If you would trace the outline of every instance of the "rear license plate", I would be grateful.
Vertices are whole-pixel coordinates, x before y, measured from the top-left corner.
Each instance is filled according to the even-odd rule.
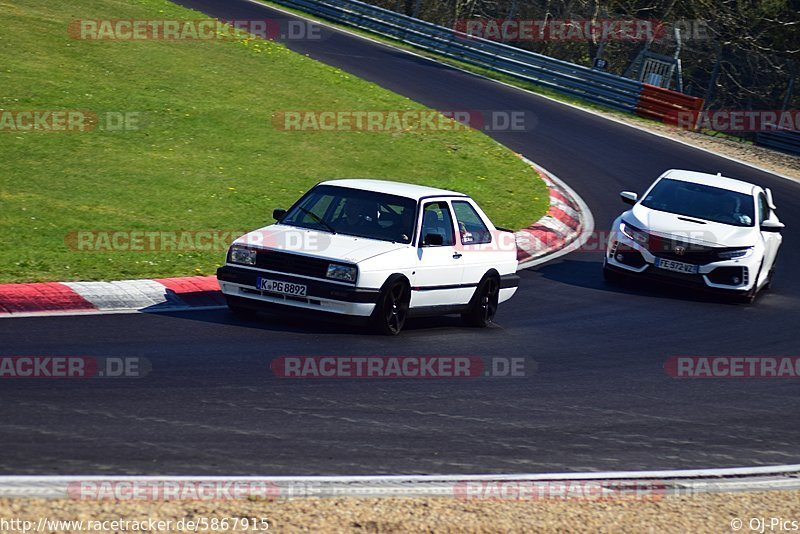
[[[662,269],[675,272],[690,274],[697,274],[699,271],[699,266],[667,259],[656,258],[655,262],[655,266]]]
[[[259,290],[286,295],[297,296],[306,296],[307,292],[307,286],[302,284],[298,284],[290,282],[280,281],[262,278],[257,278],[257,287]]]

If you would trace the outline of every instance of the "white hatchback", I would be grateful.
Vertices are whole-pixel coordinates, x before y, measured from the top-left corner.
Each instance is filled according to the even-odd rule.
[[[751,303],[759,290],[770,285],[774,273],[776,257],[782,241],[780,233],[784,226],[777,217],[771,191],[750,183],[721,176],[683,170],[669,170],[660,176],[640,199],[634,192],[621,192],[622,200],[634,206],[618,217],[612,226],[604,260],[604,275],[607,280],[618,281],[626,275],[642,276],[728,294]]]
[[[466,195],[447,190],[380,180],[344,179],[323,182],[312,188],[288,210],[274,210],[273,215],[277,222],[242,236],[230,246],[225,266],[218,268],[217,277],[230,309],[241,314],[276,307],[308,313],[321,312],[370,320],[380,332],[398,335],[408,316],[460,314],[467,324],[481,327],[492,323],[499,303],[511,298],[518,286],[516,246],[514,233],[495,227],[476,203]]]

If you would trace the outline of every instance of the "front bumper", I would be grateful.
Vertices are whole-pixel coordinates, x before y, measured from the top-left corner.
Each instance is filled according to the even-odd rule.
[[[699,265],[698,273],[694,274],[669,271],[655,266],[656,255],[623,234],[619,232],[613,232],[605,253],[605,264],[610,270],[624,274],[715,292],[731,294],[743,294],[751,290],[757,283],[760,268],[761,258],[759,254],[753,253],[747,257],[713,262]]]
[[[217,276],[222,292],[228,297],[233,297],[237,303],[246,303],[248,307],[256,309],[273,309],[277,306],[344,315],[366,317],[371,316],[379,297],[379,290],[358,288],[351,285],[325,281],[236,266],[227,265],[217,269]],[[307,295],[303,297],[287,296],[257,289],[257,281],[259,277],[298,284],[307,285]]]

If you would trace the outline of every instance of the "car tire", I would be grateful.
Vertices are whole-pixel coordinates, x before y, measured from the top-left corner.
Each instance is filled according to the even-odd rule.
[[[763,287],[763,290],[770,290],[772,286],[773,281],[775,272],[775,267],[772,267],[770,271],[769,272],[767,279]]]
[[[401,331],[407,319],[410,301],[410,288],[406,280],[401,276],[390,277],[384,285],[379,298],[373,317],[373,326],[378,333],[389,335],[398,335]]]
[[[229,298],[226,298],[226,303],[230,312],[236,317],[240,319],[251,319],[256,317],[257,311],[254,309],[242,306],[236,303]]]
[[[745,304],[752,304],[755,300],[761,287],[758,286],[758,281],[760,277],[761,270],[763,269],[763,261],[756,275],[754,287],[742,295],[738,296],[736,299],[737,302]],[[763,287],[767,287],[767,281]]]
[[[757,289],[753,288],[744,294],[737,297],[736,300],[738,303],[747,304],[752,304],[755,300],[757,293]]]
[[[486,327],[492,324],[497,310],[499,300],[500,280],[495,276],[487,276],[479,284],[473,297],[469,311],[461,315],[462,319],[468,326],[481,328]]]

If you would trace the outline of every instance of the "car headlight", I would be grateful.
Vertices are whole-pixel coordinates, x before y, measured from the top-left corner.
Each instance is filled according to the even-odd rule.
[[[355,282],[357,275],[357,268],[353,266],[348,266],[336,264],[329,264],[327,270],[326,277],[349,282]]]
[[[254,249],[242,246],[235,245],[231,247],[229,256],[232,263],[235,263],[254,266],[256,263],[257,251]]]
[[[753,252],[753,247],[747,247],[745,248],[735,249],[718,252],[717,255],[720,260],[728,260],[742,258],[749,256]]]
[[[649,236],[648,234],[629,224],[624,221],[620,222],[620,231],[625,235],[637,243],[642,246],[647,246],[649,240]]]

